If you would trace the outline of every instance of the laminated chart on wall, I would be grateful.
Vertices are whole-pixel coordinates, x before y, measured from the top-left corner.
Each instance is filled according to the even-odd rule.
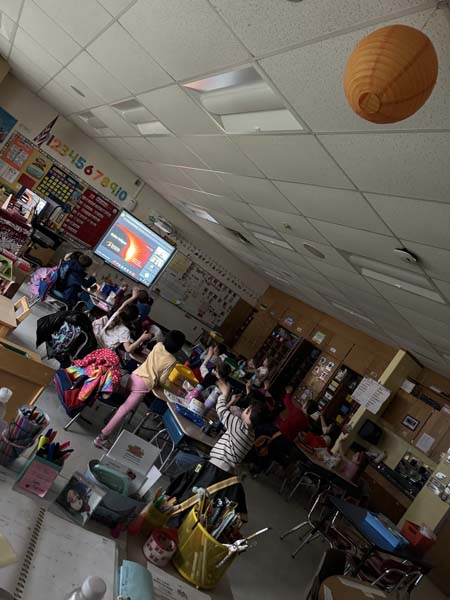
[[[178,251],[175,256],[156,283],[155,288],[163,298],[175,304],[186,312],[212,328],[220,326],[239,299],[239,295],[215,277]]]
[[[64,233],[78,240],[80,240],[91,247],[95,246],[98,241],[107,230],[119,211],[117,207],[93,190],[88,188],[82,193],[81,197],[63,223],[61,229]]]
[[[66,216],[58,226],[63,235],[75,239],[88,247],[94,247],[117,215],[119,209],[102,194],[89,187],[85,181],[79,178],[72,172],[19,133],[13,135],[2,150],[0,156],[0,182],[13,187],[16,191],[23,186],[34,191],[45,199],[51,200],[64,207]]]

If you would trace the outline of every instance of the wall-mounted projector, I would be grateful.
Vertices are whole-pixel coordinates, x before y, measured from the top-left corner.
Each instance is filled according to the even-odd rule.
[[[149,215],[149,221],[151,225],[155,227],[167,235],[171,235],[174,231],[174,229],[170,222],[161,217],[157,215]]]

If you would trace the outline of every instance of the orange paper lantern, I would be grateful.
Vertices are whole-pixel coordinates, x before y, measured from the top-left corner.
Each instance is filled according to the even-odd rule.
[[[424,33],[414,28],[403,25],[393,25],[379,29],[362,39],[353,51],[347,63],[344,76],[344,90],[350,106],[362,118],[378,124],[398,122],[409,117],[422,107],[430,95],[437,80],[438,68],[438,59],[432,43]]]

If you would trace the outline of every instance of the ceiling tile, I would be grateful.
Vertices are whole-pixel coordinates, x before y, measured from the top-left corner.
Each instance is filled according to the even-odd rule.
[[[372,284],[383,296],[391,302],[415,310],[420,313],[439,320],[446,322],[450,321],[450,306],[445,305],[397,288],[374,280]]]
[[[120,117],[118,113],[109,106],[99,106],[101,107],[92,108],[90,112],[91,112],[96,116],[110,129],[118,136],[121,137],[139,135],[137,129]]]
[[[207,192],[219,195],[226,195],[234,197],[232,190],[227,186],[219,176],[219,174],[209,170],[191,169],[185,169],[184,172],[188,178],[194,182],[194,187],[198,187]]]
[[[14,34],[15,34],[17,28],[17,24],[9,17],[5,14],[0,12],[0,18],[1,32],[2,36],[9,40],[15,40]]]
[[[134,0],[97,0],[109,13],[115,17],[127,7],[134,3]]]
[[[400,243],[396,238],[369,232],[363,233],[359,230],[348,227],[311,219],[311,222],[330,243],[336,247],[351,253],[365,256],[375,260],[403,267],[405,269],[417,271],[419,269],[414,265],[403,262],[393,253],[394,249],[399,247]]]
[[[197,168],[203,168],[205,167],[204,163],[187,148],[179,139],[175,138],[154,137],[151,142],[162,154],[161,162],[174,165]]]
[[[174,85],[143,94],[138,97],[141,103],[145,106],[168,128],[177,135],[198,134],[213,134],[221,131],[214,120],[204,111],[177,85]]]
[[[283,248],[269,243],[263,245],[265,245],[268,251],[284,261],[289,261],[289,262],[303,266],[307,268],[310,266],[307,260],[301,255],[296,251]]]
[[[432,199],[446,202],[450,194],[450,178],[441,176],[448,169],[447,158],[450,152],[450,132],[430,132],[391,133],[320,135],[320,139],[344,170],[360,189],[364,191]]]
[[[15,47],[13,47],[8,61],[13,71],[13,73],[26,82],[28,82],[34,91],[45,85],[49,80],[50,76],[26,55]]]
[[[39,91],[39,96],[63,115],[68,115],[81,110],[84,108],[81,102],[63,88],[54,80],[52,80],[43,88]]]
[[[90,108],[95,106],[104,104],[104,100],[99,96],[87,85],[66,68],[64,69],[55,76],[53,80],[72,96],[85,108]],[[72,86],[82,92],[83,96],[82,96],[75,91]]]
[[[420,266],[432,277],[450,282],[450,251],[438,248],[435,248],[412,242],[407,242],[406,240],[402,240],[404,246],[407,246],[413,253],[417,255],[420,261]]]
[[[131,153],[131,149],[129,145],[121,138],[115,137],[109,138],[96,138],[96,142],[107,149],[109,151],[116,156],[126,158],[130,157]]]
[[[150,3],[146,0],[139,1],[121,17],[120,21],[133,36],[145,47],[161,66],[177,80],[184,79],[248,59],[251,56],[223,22],[206,0],[190,0],[188,12],[184,0],[154,0]]]
[[[276,210],[272,210],[255,206],[255,211],[271,226],[282,235],[288,238],[296,237],[311,241],[326,243],[326,241],[303,216],[293,214],[289,214]]]
[[[435,283],[447,300],[450,300],[450,282],[445,281],[441,281],[436,279],[434,281]]]
[[[127,143],[131,147],[135,150],[140,160],[153,162],[154,161],[162,161],[162,154],[150,141],[145,138],[139,137],[125,137],[124,139]]]
[[[371,123],[361,118],[352,111],[344,93],[343,82],[343,68],[356,44],[371,31],[387,25],[399,23],[421,29],[427,20],[426,32],[432,40],[438,54],[439,66],[439,79],[432,95],[423,108],[410,118],[392,125],[383,125],[384,129],[424,129],[450,127],[450,100],[447,92],[450,85],[450,55],[448,51],[448,41],[450,34],[450,24],[440,11],[435,11],[431,8],[427,11],[401,17],[401,19],[377,24],[371,27],[327,39],[264,59],[260,63],[274,83],[310,128],[316,131],[350,131],[365,130],[374,131],[379,129],[379,125]]]
[[[233,200],[228,197],[224,206],[227,213],[236,218],[242,221],[256,224],[264,226],[268,226],[262,217],[254,210],[254,208],[240,201]]]
[[[225,136],[188,136],[182,139],[210,168],[216,171],[221,171],[256,177],[261,176],[260,172],[254,164],[245,156],[233,142]]]
[[[188,186],[192,183],[186,176],[183,171],[183,170],[173,166],[164,165],[156,163],[154,163],[150,166],[153,174],[156,179],[160,179],[167,182],[184,186]]]
[[[293,236],[288,236],[284,235],[283,237],[295,248],[308,259],[315,268],[318,263],[333,265],[353,272],[353,268],[337,250],[331,246],[327,245],[324,243],[313,242],[311,245],[322,253],[326,257],[323,259],[318,259],[303,246],[304,243],[309,243],[309,241],[305,239],[296,238]]]
[[[226,0],[211,0],[212,3],[250,50],[257,55],[309,41],[370,20],[375,19],[423,4],[422,0],[379,0],[375,2],[354,2],[354,0],[341,0],[337,2],[329,2],[329,0],[316,0],[312,2],[292,3],[275,0],[266,0],[262,3],[258,0]]]
[[[89,43],[111,20],[111,15],[95,0],[91,0],[83,3],[83,8],[81,11],[79,5],[71,0],[35,0],[36,4],[43,10],[75,40],[83,46]]]
[[[13,20],[17,22],[18,20],[22,3],[20,0],[0,0],[0,12],[4,13],[10,17]]]
[[[377,233],[390,234],[389,230],[360,193],[356,191],[336,189],[288,182],[275,181],[273,182],[288,199],[305,216],[348,226],[359,229],[365,229]]]
[[[131,92],[135,94],[170,83],[172,79],[131,36],[120,24],[115,23],[87,47],[88,52]]]
[[[435,334],[442,334],[442,336],[446,336],[450,344],[450,323],[437,320],[426,316],[412,309],[396,304],[395,305],[398,311],[401,314],[412,324],[414,328],[418,329],[427,340],[427,332],[431,332]]]
[[[292,214],[297,215],[298,211],[279,191],[269,180],[252,177],[247,177],[231,174],[224,174],[220,176],[228,185],[234,189],[237,194],[246,202],[270,209],[276,208],[281,211]]]
[[[129,91],[102,66],[98,63],[86,52],[82,52],[67,66],[71,73],[72,73],[103,98],[107,102],[114,102],[129,97]]]
[[[349,286],[374,293],[374,290],[366,280],[354,270],[350,263],[347,263],[348,267],[343,268],[334,264],[330,264],[324,260],[314,259],[312,256],[309,260],[313,266],[330,279],[341,281],[343,286]]]
[[[81,49],[80,45],[78,44],[42,10],[32,0],[27,0],[24,5],[20,20],[20,26],[32,36],[35,40],[45,40],[45,48],[50,54],[63,63],[70,61]]]
[[[8,56],[11,48],[11,44],[7,39],[0,35],[0,53],[6,60]]]
[[[270,179],[274,179],[348,188],[354,187],[313,136],[305,134],[297,135],[272,135],[236,136],[236,141],[246,154]]]
[[[27,56],[32,57],[32,61],[37,64],[42,71],[51,77],[53,77],[58,71],[62,69],[63,65],[58,61],[33,39],[29,34],[19,27],[17,30],[14,40],[14,47]]]
[[[367,199],[396,235],[401,238],[444,248],[450,250],[450,204],[395,197],[367,194]]]

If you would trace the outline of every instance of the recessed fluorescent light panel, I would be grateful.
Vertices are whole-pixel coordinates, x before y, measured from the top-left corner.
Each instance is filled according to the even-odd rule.
[[[119,112],[122,117],[129,123],[135,126],[141,135],[146,136],[168,136],[172,134],[151,112],[138,101],[135,99],[130,99],[113,104],[112,108]]]
[[[244,133],[290,131],[298,131],[304,129],[287,107],[282,99],[263,78],[253,66],[249,66],[184,84],[187,91],[216,121],[222,129],[228,133]]]
[[[217,224],[219,223],[216,219],[205,210],[203,208],[192,205],[190,205],[186,204],[185,206],[189,212],[193,214],[195,216],[204,220]]]
[[[107,127],[105,123],[90,111],[86,111],[77,115],[77,116],[84,124],[93,129],[96,135],[106,137],[115,135],[113,131]]]
[[[254,237],[265,242],[278,246],[291,250],[293,250],[292,246],[291,246],[286,242],[280,239],[277,239],[273,237],[268,236],[268,235],[256,232],[253,232]]]
[[[350,308],[340,304],[336,302],[331,302],[332,305],[342,311],[367,322],[374,323],[371,319],[364,315]]]
[[[274,230],[269,227],[262,226],[257,224],[247,222],[243,222],[244,227],[253,233],[257,232],[261,234],[267,235],[271,238],[282,239],[280,235]]]
[[[366,277],[395,287],[415,294],[440,303],[445,304],[444,299],[436,291],[417,285],[408,282],[404,280],[392,277],[369,269],[363,268],[361,270],[361,274]]]

